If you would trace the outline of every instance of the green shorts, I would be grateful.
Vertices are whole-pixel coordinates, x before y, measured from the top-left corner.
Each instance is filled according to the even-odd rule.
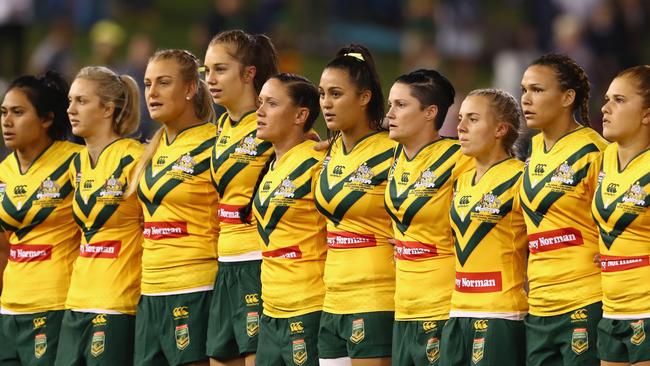
[[[273,318],[263,314],[260,323],[259,340],[256,357],[256,366],[290,365],[305,366],[319,366],[319,356],[317,350],[319,325],[322,312],[318,311],[302,315],[288,318]]]
[[[453,317],[446,322],[442,332],[442,345],[440,361],[440,366],[464,366],[468,365],[485,366],[519,366],[524,365],[525,355],[525,330],[523,321],[500,319]]]
[[[60,339],[55,364],[63,366],[124,365],[133,365],[133,360],[135,329],[135,316],[122,314],[101,314],[71,311],[67,310],[64,315],[61,327]]]
[[[348,357],[356,359],[391,357],[392,329],[394,318],[394,312],[373,312],[350,314],[334,314],[326,312],[322,312],[320,324],[318,346],[319,358],[326,359]]]
[[[598,325],[598,355],[602,360],[612,362],[624,362],[632,364],[650,360],[650,340],[646,340],[646,335],[650,330],[650,319],[624,320],[607,319],[603,318]]]
[[[602,317],[602,303],[598,302],[563,314],[552,316],[540,316],[528,315],[525,320],[527,345],[526,354],[527,366],[585,366],[600,365],[596,349],[597,341],[598,324]]]
[[[392,366],[411,366],[428,365],[437,366],[439,362],[441,338],[442,330],[447,320],[429,321],[399,321],[395,320],[393,327],[392,354]]]
[[[142,296],[138,305],[135,324],[135,343],[134,364],[138,366],[181,365],[188,363],[207,360],[205,349],[207,326],[212,291],[202,291],[193,293],[159,296]]]
[[[64,310],[58,310],[22,315],[0,315],[0,365],[5,366],[36,365],[53,365],[56,357],[56,353],[59,341],[59,336]]]
[[[215,279],[214,295],[212,299],[208,328],[207,353],[210,357],[220,360],[229,360],[256,352],[258,343],[259,321],[262,310],[261,287],[261,260],[241,262],[219,262],[219,270]]]

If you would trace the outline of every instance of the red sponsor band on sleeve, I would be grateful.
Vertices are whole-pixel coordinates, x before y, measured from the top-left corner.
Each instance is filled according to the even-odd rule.
[[[10,245],[9,250],[9,261],[16,262],[29,262],[50,260],[51,258],[53,245],[46,245],[27,244],[23,245]]]
[[[329,248],[336,249],[347,249],[358,248],[373,247],[377,245],[376,237],[372,234],[362,234],[340,231],[342,232],[332,232],[328,231],[327,236],[327,243]]]
[[[395,240],[395,257],[400,260],[409,260],[411,261],[425,259],[434,257],[438,256],[436,244],[421,243],[421,242],[406,241]]]
[[[166,239],[171,238],[178,238],[188,236],[187,226],[187,222],[145,222],[144,227],[143,234],[145,239],[156,240]]]
[[[239,212],[239,210],[246,206],[233,205],[223,204],[219,204],[218,213],[219,219],[221,223],[238,224],[242,224],[244,223],[241,219]],[[248,218],[250,220],[252,216],[250,214]]]
[[[612,272],[623,271],[646,266],[650,265],[650,256],[611,256],[601,255],[600,259],[601,261],[601,268],[602,272]]]
[[[86,258],[104,258],[113,259],[118,257],[121,247],[121,241],[102,241],[98,242],[85,244],[80,244],[80,252],[79,256]]]
[[[466,293],[483,293],[500,292],[502,289],[502,281],[501,272],[456,272],[455,287],[456,291]]]
[[[577,229],[569,227],[570,228],[564,228],[542,232],[532,234],[528,235],[529,247],[530,252],[534,254],[554,250],[575,246],[583,245],[584,244],[581,232]]]
[[[278,258],[297,259],[302,258],[302,253],[299,247],[296,245],[292,246],[268,251],[261,252],[264,258]]]

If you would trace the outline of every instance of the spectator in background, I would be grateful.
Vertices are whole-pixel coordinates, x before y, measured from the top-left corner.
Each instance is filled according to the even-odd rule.
[[[93,25],[90,31],[90,39],[92,43],[92,55],[91,64],[100,65],[108,67],[114,67],[118,62],[118,51],[125,41],[125,31],[120,25],[113,21],[105,19],[97,22]]]
[[[140,95],[144,95],[144,86],[143,81],[146,68],[149,58],[153,54],[155,47],[154,42],[149,34],[139,33],[132,36],[129,42],[127,54],[125,62],[118,69],[120,73],[127,74],[135,79],[138,85],[140,91]],[[143,98],[140,99],[140,107],[141,119],[139,127],[133,137],[144,143],[150,138],[159,126],[156,122],[152,120],[147,109],[146,100]]]
[[[46,36],[36,47],[30,58],[28,67],[29,71],[36,74],[45,72],[47,70],[55,70],[68,79],[72,77],[76,68],[76,61],[72,51],[72,44],[74,31],[68,18],[61,17],[54,20],[50,23],[48,32]]]
[[[8,78],[12,78],[24,72],[23,68],[24,64],[26,37],[26,29],[32,18],[33,0],[4,0],[0,2],[0,53],[3,55],[0,58],[0,77]],[[3,62],[7,62],[11,65],[6,70]]]

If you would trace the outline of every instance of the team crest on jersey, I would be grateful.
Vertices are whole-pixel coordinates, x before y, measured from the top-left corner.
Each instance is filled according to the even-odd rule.
[[[637,346],[644,342],[646,337],[644,327],[644,321],[645,320],[641,319],[635,322],[631,322],[630,325],[633,331],[633,335],[631,336],[630,340],[632,344]]]
[[[352,330],[351,334],[350,339],[351,342],[357,344],[361,342],[365,338],[365,334],[364,319],[360,318],[362,319],[357,319],[352,322]]]
[[[37,359],[39,359],[46,353],[47,349],[47,339],[46,334],[42,333],[41,334],[37,334],[35,337],[34,348],[34,354]]]
[[[414,186],[414,188],[419,189],[435,188],[435,181],[437,177],[432,171],[428,170],[427,170],[423,172],[422,173],[420,177],[419,177]]]
[[[431,337],[427,342],[426,348],[426,352],[427,358],[430,363],[432,363],[436,362],[439,358],[439,354],[440,350],[439,351],[440,342],[438,338],[434,337]]]
[[[644,189],[640,185],[638,181],[631,185],[630,187],[624,194],[622,198],[622,203],[628,203],[632,204],[636,206],[640,206],[645,207],[645,201],[647,194]]]
[[[579,355],[585,352],[589,348],[588,337],[588,333],[586,328],[575,328],[573,332],[571,340],[571,345],[572,349],[575,354]]]
[[[177,159],[177,160],[172,167],[172,170],[179,171],[189,174],[194,174],[194,167],[197,163],[192,157],[189,153],[186,153]]]
[[[489,193],[483,195],[482,199],[476,204],[475,211],[481,213],[487,213],[495,215],[498,215],[500,211],[499,207],[501,206],[501,202],[496,195],[494,195],[491,190]]]
[[[115,198],[123,196],[123,184],[117,179],[113,175],[108,179],[107,179],[101,190],[99,194],[100,197],[111,198]]]
[[[305,363],[308,358],[307,350],[306,345],[304,339],[292,340],[293,356],[293,360],[295,364],[300,366]]]
[[[475,338],[473,342],[472,351],[472,363],[477,364],[483,359],[484,355],[485,342],[485,338]]]
[[[293,183],[289,178],[284,178],[286,179],[283,179],[280,185],[277,190],[273,193],[274,197],[293,198],[295,193],[296,187]]]
[[[181,324],[183,325],[176,326],[175,329],[175,333],[176,345],[179,350],[184,350],[190,343],[189,327],[188,324]]]
[[[238,144],[240,145],[235,149],[235,153],[240,154],[248,155],[252,156],[256,156],[257,154],[258,143],[256,142],[254,137],[250,136],[248,136],[241,140],[242,141]]]
[[[568,185],[572,185],[574,182],[573,175],[574,177],[575,172],[566,161],[556,169],[551,178],[551,182],[560,183]]]
[[[246,326],[247,334],[249,337],[253,337],[257,335],[259,331],[259,313],[257,312],[250,312],[248,313],[247,314],[247,322]]]
[[[41,199],[45,200],[49,200],[56,199],[60,198],[60,187],[57,183],[52,181],[49,177],[43,181],[39,187],[37,192],[36,199],[41,200]]]
[[[371,168],[369,168],[365,162],[359,166],[349,179],[349,181],[353,183],[370,184],[372,183],[372,178],[374,177],[374,173],[372,172]]]
[[[98,331],[93,333],[91,344],[90,352],[93,357],[97,357],[103,353],[105,348],[105,332],[103,331]]]

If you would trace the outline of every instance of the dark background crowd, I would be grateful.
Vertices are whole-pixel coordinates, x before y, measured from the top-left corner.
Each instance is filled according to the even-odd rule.
[[[25,73],[39,73],[49,69],[57,70],[71,81],[79,67],[87,65],[104,65],[132,76],[141,84],[148,57],[158,48],[182,48],[190,50],[202,59],[209,40],[219,31],[236,28],[269,35],[279,51],[282,71],[301,73],[317,83],[324,65],[339,46],[352,42],[363,43],[374,52],[385,90],[389,88],[393,79],[400,73],[418,68],[435,68],[446,74],[456,87],[459,102],[468,91],[480,87],[499,87],[519,97],[521,76],[528,63],[541,54],[550,51],[566,53],[585,68],[591,80],[591,124],[600,131],[600,108],[607,85],[618,71],[629,66],[646,63],[650,60],[650,0],[358,0],[11,0],[1,0],[0,5],[0,93],[12,78]],[[138,137],[144,141],[158,126],[150,120],[143,102],[143,120]],[[456,110],[452,108],[442,134],[454,134]],[[324,124],[320,120],[318,129],[324,131]]]

